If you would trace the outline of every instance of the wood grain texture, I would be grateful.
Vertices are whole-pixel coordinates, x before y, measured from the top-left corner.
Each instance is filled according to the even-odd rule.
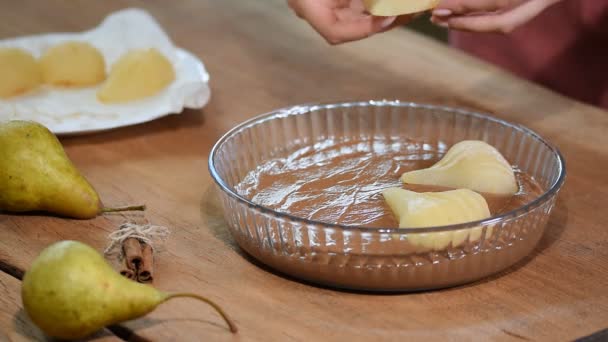
[[[53,31],[77,31],[92,27],[110,12],[130,6],[144,7],[159,20],[176,44],[202,57],[211,74],[212,100],[206,108],[102,134],[61,139],[70,157],[97,189],[108,206],[145,202],[148,206],[147,218],[153,223],[172,227],[172,235],[157,258],[155,286],[164,290],[192,291],[204,294],[222,304],[239,325],[240,333],[232,337],[216,314],[202,304],[182,299],[162,305],[155,313],[126,325],[147,339],[188,341],[211,340],[421,340],[572,340],[608,326],[608,216],[608,177],[604,174],[608,164],[608,112],[579,103],[522,80],[407,30],[396,30],[359,42],[336,47],[327,46],[308,26],[291,14],[282,0],[250,1],[235,0],[163,1],[4,1],[0,1],[0,38]],[[228,129],[254,115],[297,103],[382,98],[409,100],[474,108],[529,127],[558,145],[567,160],[568,178],[542,241],[531,257],[503,274],[471,285],[439,291],[397,295],[375,295],[334,291],[296,282],[257,265],[239,250],[228,233],[206,165],[211,145]],[[107,242],[107,235],[126,218],[116,214],[88,221],[77,221],[37,216],[0,215],[0,259],[25,269],[42,248],[59,239],[78,239],[102,250]],[[2,320],[0,327],[11,332],[14,327]]]
[[[19,341],[42,340],[44,335],[37,329],[29,319],[22,308],[20,292],[21,290],[20,281],[1,271],[0,274],[0,341]]]

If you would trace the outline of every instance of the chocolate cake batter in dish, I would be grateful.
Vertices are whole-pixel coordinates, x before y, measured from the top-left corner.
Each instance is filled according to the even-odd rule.
[[[557,149],[529,130],[488,116],[456,109],[397,102],[366,102],[292,107],[257,117],[234,128],[216,144],[210,157],[210,171],[218,185],[228,227],[238,244],[255,258],[279,271],[300,279],[328,286],[355,289],[389,291],[422,290],[456,285],[476,280],[509,267],[529,254],[541,237],[565,174],[563,160]]]
[[[352,226],[383,228],[398,228],[399,224],[381,194],[382,190],[400,186],[416,192],[445,191],[451,189],[443,186],[403,184],[398,180],[403,172],[426,168],[439,161],[440,151],[421,151],[417,149],[410,153],[390,151],[390,147],[378,142],[374,145],[361,143],[336,143],[329,140],[326,145],[315,148],[306,147],[293,153],[286,158],[279,158],[268,161],[249,173],[236,187],[237,193],[257,204],[282,212],[315,221]],[[519,186],[519,191],[513,195],[482,194],[486,200],[492,215],[503,214],[516,209],[533,200],[542,194],[542,189],[529,174],[516,171],[516,176]],[[406,141],[405,146],[417,148],[418,142]]]

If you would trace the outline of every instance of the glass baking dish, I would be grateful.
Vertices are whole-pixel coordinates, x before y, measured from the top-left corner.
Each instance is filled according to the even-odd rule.
[[[540,239],[565,177],[565,163],[558,149],[531,130],[490,116],[461,109],[396,101],[366,101],[342,103],[301,105],[282,109],[253,118],[233,128],[216,143],[209,158],[209,170],[218,187],[226,221],[233,237],[243,250],[266,265],[299,279],[327,286],[350,289],[377,291],[409,291],[441,288],[471,282],[506,269],[529,254]],[[271,209],[257,204],[240,195],[235,188],[249,172],[265,161],[288,156],[292,152],[307,146],[314,148],[320,143],[334,141],[390,142],[392,146],[406,146],[411,139],[424,142],[418,145],[422,153],[430,150],[445,151],[454,143],[464,140],[483,140],[496,147],[517,169],[532,176],[543,189],[542,195],[517,209],[480,221],[448,226],[421,228],[369,228],[314,221]],[[464,230],[476,230],[475,239],[467,238],[464,243],[441,250],[412,249],[412,242],[431,234],[450,234]]]

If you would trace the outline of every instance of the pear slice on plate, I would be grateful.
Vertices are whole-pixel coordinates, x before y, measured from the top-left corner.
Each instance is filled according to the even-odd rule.
[[[460,189],[441,192],[435,192],[419,193],[399,188],[389,188],[382,193],[386,201],[397,220],[400,228],[418,228],[440,226],[470,222],[487,218],[491,216],[487,203],[482,195],[467,189]],[[454,231],[430,233],[417,233],[409,234],[407,238],[410,243],[419,247],[424,250],[443,250],[450,245],[454,247],[462,245],[466,240],[475,241],[480,239],[482,232],[482,227],[476,227],[471,229],[465,229]],[[491,228],[488,228],[488,235],[491,235]]]
[[[415,13],[425,11],[436,7],[440,0],[364,0],[364,5],[367,11],[373,15],[378,16],[394,16]]]
[[[40,60],[44,82],[55,86],[66,87],[83,87],[95,85],[103,81],[106,77],[105,68],[105,61],[101,52],[95,47],[89,43],[76,41],[68,41],[63,43],[56,45],[47,50]]]
[[[103,103],[122,103],[141,99],[156,95],[175,80],[175,71],[172,64],[164,55],[154,48],[131,51],[122,56],[112,67],[106,83],[100,88],[97,94],[98,99]]]
[[[515,194],[518,190],[518,186],[513,169],[499,151],[492,146],[482,141],[462,141],[452,146],[441,160],[429,168],[407,172],[401,176],[402,183],[411,184],[435,185],[456,188],[464,188],[484,193],[499,194]]]
[[[15,48],[0,48],[0,99],[5,99],[23,94],[28,92],[39,86],[42,82],[42,75],[39,63],[35,59],[30,53],[24,50]]]

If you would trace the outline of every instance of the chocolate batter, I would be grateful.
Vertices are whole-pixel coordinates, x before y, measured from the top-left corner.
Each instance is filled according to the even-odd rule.
[[[418,192],[443,191],[450,189],[437,186],[402,184],[399,179],[403,172],[426,168],[434,164],[441,158],[441,154],[428,148],[421,150],[417,148],[408,153],[384,144],[346,143],[334,144],[328,143],[320,148],[307,147],[297,151],[286,158],[270,160],[248,174],[238,186],[236,191],[256,203],[283,212],[321,222],[380,228],[395,228],[399,225],[381,194],[382,190],[392,187],[401,187]],[[541,194],[542,190],[530,176],[517,171],[516,177],[520,186],[519,193],[511,195],[482,194],[488,203],[492,215],[504,213],[515,209],[533,200]]]

